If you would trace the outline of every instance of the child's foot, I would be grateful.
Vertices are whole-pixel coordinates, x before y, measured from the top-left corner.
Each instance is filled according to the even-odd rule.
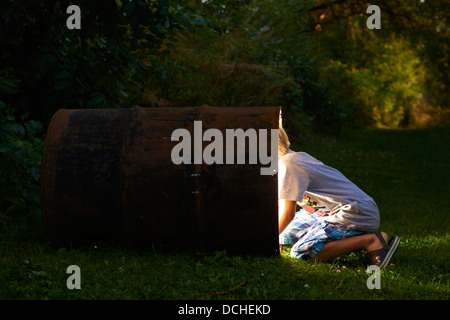
[[[381,267],[385,267],[390,261],[394,254],[397,249],[400,242],[400,238],[394,235],[387,244],[388,237],[386,233],[382,232],[378,232],[373,235],[379,240],[374,239],[373,243],[370,244],[367,249],[370,263],[372,265],[377,265]]]
[[[367,246],[366,251],[369,252],[381,249],[384,247],[383,242],[382,244],[381,240],[377,234],[381,235],[384,241],[384,243],[387,243],[389,238],[387,234],[384,232],[378,232],[370,235],[373,237],[371,243]]]

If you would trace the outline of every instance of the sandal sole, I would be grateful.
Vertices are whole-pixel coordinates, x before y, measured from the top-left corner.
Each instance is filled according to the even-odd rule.
[[[393,236],[389,244],[390,248],[388,252],[380,265],[380,268],[387,266],[395,253],[400,243],[400,238],[397,236]]]

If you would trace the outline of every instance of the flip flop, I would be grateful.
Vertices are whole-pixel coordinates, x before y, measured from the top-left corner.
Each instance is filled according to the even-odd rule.
[[[380,232],[375,233],[380,240],[383,246],[382,249],[372,251],[368,253],[369,260],[371,265],[377,265],[382,268],[388,265],[391,259],[396,251],[398,247],[400,242],[400,238],[394,234],[387,245],[385,241]]]

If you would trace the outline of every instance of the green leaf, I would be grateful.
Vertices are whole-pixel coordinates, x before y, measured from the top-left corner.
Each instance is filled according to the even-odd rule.
[[[93,94],[91,99],[87,102],[87,106],[93,106],[99,104],[103,101],[103,95],[100,93],[97,93]]]
[[[25,129],[23,125],[19,123],[8,123],[3,126],[3,130],[14,133],[18,135],[23,136],[25,133]]]
[[[39,122],[34,120],[30,120],[30,121],[25,122],[24,125],[26,129],[29,133],[33,135],[41,131],[43,127],[43,125]]]
[[[57,74],[53,77],[53,79],[58,80],[65,79],[71,76],[71,75],[68,71],[64,70],[63,71]]]
[[[14,94],[18,92],[19,90],[18,86],[17,85],[19,81],[17,80],[10,80],[2,78],[0,80],[0,92],[2,92],[8,94]]]
[[[65,81],[59,81],[54,85],[54,89],[57,90],[62,90],[66,88],[67,86],[67,82]]]
[[[135,10],[135,6],[133,2],[129,1],[127,1],[124,6],[124,9],[127,15],[128,16],[133,14]]]

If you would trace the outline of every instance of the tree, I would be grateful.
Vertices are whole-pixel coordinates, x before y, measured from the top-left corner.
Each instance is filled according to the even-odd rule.
[[[29,111],[32,118],[47,122],[58,108],[128,107],[136,103],[142,90],[142,81],[148,74],[150,66],[145,64],[143,57],[156,56],[162,42],[171,26],[167,0],[163,1],[116,1],[112,0],[94,1],[80,0],[72,2],[81,9],[82,28],[70,30],[66,25],[66,21],[69,16],[66,12],[67,2],[42,0],[36,1],[22,1],[8,0],[0,4],[0,37],[2,42],[1,65],[7,67],[9,76],[20,81],[18,93],[2,94],[1,100],[16,107],[21,112]]]
[[[332,89],[334,97],[334,104],[343,106],[347,115],[356,115],[359,123],[366,124],[373,120],[380,125],[395,126],[413,124],[414,120],[420,121],[415,115],[421,113],[424,105],[448,108],[448,47],[449,39],[448,18],[449,8],[446,2],[417,1],[413,2],[398,2],[380,1],[376,4],[381,8],[382,30],[369,30],[365,26],[367,3],[362,1],[319,1],[309,10],[312,14],[311,25],[316,31],[320,50],[325,53],[330,63],[325,62],[322,70],[324,85]]]

